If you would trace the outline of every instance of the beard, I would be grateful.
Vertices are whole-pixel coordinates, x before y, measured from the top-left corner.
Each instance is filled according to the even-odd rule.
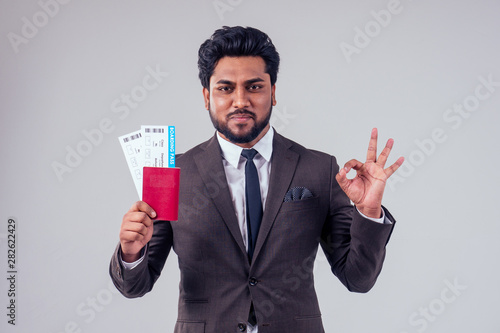
[[[226,115],[226,122],[219,122],[219,120],[213,116],[211,109],[209,104],[209,115],[215,129],[231,142],[237,144],[248,143],[252,141],[258,137],[266,126],[268,125],[271,117],[272,111],[272,104],[266,117],[259,122],[256,117],[255,113],[252,112],[245,109],[238,109]],[[228,126],[228,121],[230,117],[238,114],[251,116],[254,120],[254,124],[250,130],[245,134],[237,134],[232,131]]]

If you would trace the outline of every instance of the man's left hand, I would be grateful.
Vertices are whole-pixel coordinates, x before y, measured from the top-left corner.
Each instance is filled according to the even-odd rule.
[[[400,157],[397,161],[388,168],[384,169],[388,157],[394,143],[393,139],[388,140],[385,147],[377,159],[377,142],[378,132],[375,127],[372,131],[368,149],[366,162],[362,163],[355,159],[348,161],[336,176],[337,181],[342,189],[356,206],[361,213],[372,218],[381,218],[381,209],[382,199],[387,179],[402,165],[404,158]],[[347,173],[352,169],[356,170],[356,176],[352,179],[347,179]]]

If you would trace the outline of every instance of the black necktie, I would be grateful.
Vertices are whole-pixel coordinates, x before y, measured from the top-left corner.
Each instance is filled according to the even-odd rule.
[[[250,261],[251,261],[255,248],[258,232],[259,230],[263,212],[258,174],[253,159],[258,152],[253,148],[251,149],[243,149],[241,155],[245,157],[247,160],[245,167],[245,182],[246,204],[246,211],[248,235],[248,254]]]

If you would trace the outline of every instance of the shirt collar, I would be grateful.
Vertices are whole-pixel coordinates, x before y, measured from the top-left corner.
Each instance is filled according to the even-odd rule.
[[[237,168],[241,155],[243,148],[228,141],[222,138],[217,131],[217,139],[221,148],[223,158],[234,167]],[[252,147],[268,162],[270,161],[272,153],[273,147],[272,143],[274,134],[274,130],[271,126],[266,134]]]

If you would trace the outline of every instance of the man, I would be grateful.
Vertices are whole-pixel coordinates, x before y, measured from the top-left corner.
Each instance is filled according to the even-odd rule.
[[[171,248],[177,253],[181,276],[178,315],[175,332],[323,332],[320,310],[314,288],[312,267],[320,243],[334,273],[350,291],[366,292],[373,286],[382,267],[385,251],[395,221],[381,205],[386,180],[403,162],[402,157],[388,168],[383,169],[394,141],[388,141],[380,156],[376,158],[377,130],[372,131],[366,163],[350,160],[340,171],[334,157],[320,152],[309,150],[279,135],[269,125],[272,108],[276,103],[275,95],[279,56],[269,37],[258,29],[238,27],[225,27],[218,30],[200,46],[198,63],[206,108],[217,131],[214,137],[178,157],[177,162],[181,169],[179,221],[152,221],[157,213],[143,201],[135,203],[123,218],[120,234],[120,242],[111,260],[110,273],[117,288],[127,297],[139,297],[151,290],[162,269]],[[347,179],[346,174],[352,168],[358,173],[354,179]],[[296,267],[308,268],[298,274]]]

